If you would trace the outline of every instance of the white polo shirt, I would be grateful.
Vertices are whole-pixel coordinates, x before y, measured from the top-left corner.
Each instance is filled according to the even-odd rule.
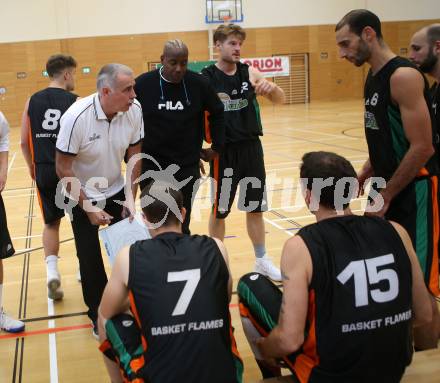
[[[9,125],[4,115],[0,112],[0,152],[5,152],[9,150]]]
[[[94,200],[100,200],[109,198],[121,190],[124,186],[124,179],[121,173],[121,165],[127,148],[140,142],[144,135],[143,119],[141,106],[136,99],[127,112],[120,112],[109,122],[101,106],[98,94],[96,93],[77,101],[65,112],[61,119],[59,132],[56,145],[57,150],[65,154],[74,155],[73,170],[88,198]],[[101,177],[101,184],[95,183],[94,177]]]

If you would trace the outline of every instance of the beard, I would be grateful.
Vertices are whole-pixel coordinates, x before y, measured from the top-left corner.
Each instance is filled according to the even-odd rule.
[[[422,72],[427,73],[431,73],[434,69],[437,64],[438,60],[438,58],[437,56],[433,54],[431,50],[429,50],[429,52],[427,56],[424,61],[420,63],[419,68]]]
[[[358,49],[354,58],[354,64],[359,67],[363,65],[371,56],[371,52],[366,43],[361,39],[359,43],[359,45]]]

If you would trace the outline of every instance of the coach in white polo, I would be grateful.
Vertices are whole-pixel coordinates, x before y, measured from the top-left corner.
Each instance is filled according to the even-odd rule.
[[[126,153],[128,161],[133,155],[140,153],[144,131],[141,106],[135,99],[133,71],[126,66],[121,64],[107,64],[100,70],[97,80],[97,88],[98,92],[75,102],[63,115],[57,141],[56,168],[59,178],[75,177],[80,181],[81,189],[75,198],[79,204],[72,209],[72,225],[80,268],[84,301],[88,307],[88,315],[93,322],[96,334],[97,311],[107,279],[103,263],[98,236],[99,225],[112,224],[131,214],[129,210],[116,202],[127,200],[124,188],[124,179],[121,173],[121,164]],[[126,181],[130,183],[133,200],[136,196],[137,186],[134,182],[140,175],[140,160]],[[92,203],[95,207],[92,212],[89,207]],[[75,194],[72,189],[71,196]],[[66,188],[70,191],[70,185]]]

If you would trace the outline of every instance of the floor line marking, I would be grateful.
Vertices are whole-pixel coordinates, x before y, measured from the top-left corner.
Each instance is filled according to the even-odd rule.
[[[8,166],[7,172],[9,175],[9,173],[14,162],[17,154],[15,151],[14,154],[13,154]]]
[[[271,220],[265,217],[263,217],[264,221],[284,232],[288,235],[290,236],[294,236],[292,235],[294,234],[286,230],[282,227]]]
[[[50,366],[49,364],[50,372],[50,383],[58,383],[58,376],[57,355],[56,334],[52,332],[49,336],[49,358]],[[48,306],[48,316],[53,316],[55,313],[53,300],[48,298],[47,300]],[[48,329],[55,329],[55,321],[56,320],[52,319],[48,321]]]

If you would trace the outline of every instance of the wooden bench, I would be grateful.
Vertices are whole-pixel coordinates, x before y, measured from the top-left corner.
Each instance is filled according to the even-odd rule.
[[[401,381],[401,383],[436,383],[440,382],[440,349],[436,349],[434,350],[429,350],[415,353],[411,365],[407,368],[404,376]],[[282,377],[256,381],[253,383],[294,383],[293,379],[287,376]]]

